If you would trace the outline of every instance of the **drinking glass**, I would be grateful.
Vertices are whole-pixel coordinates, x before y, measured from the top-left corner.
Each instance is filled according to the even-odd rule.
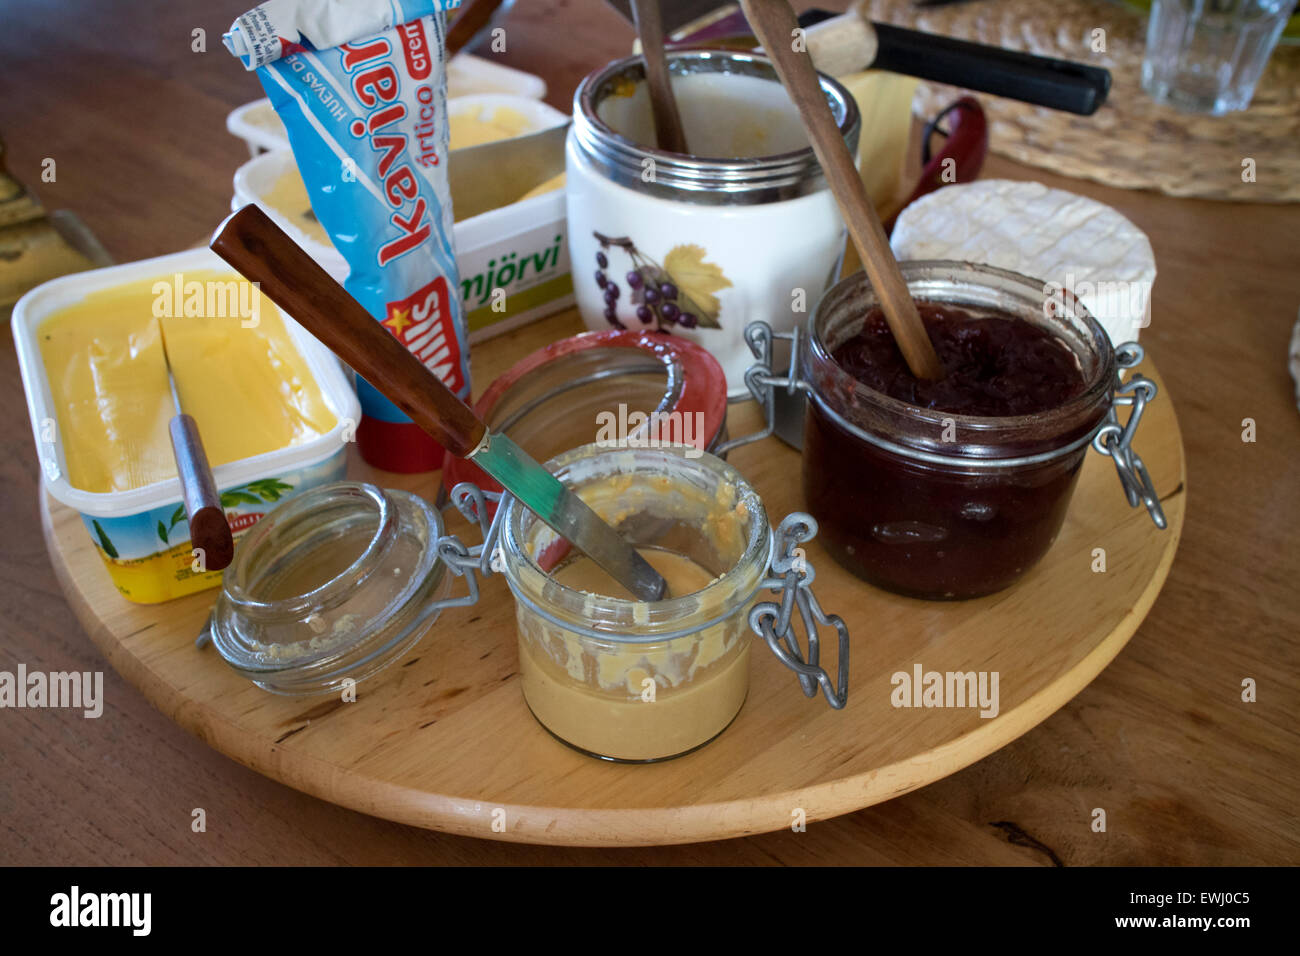
[[[1153,0],[1149,17],[1146,48],[1142,69],[1142,87],[1154,100],[1187,111],[1215,115],[1247,109],[1260,77],[1297,0]]]

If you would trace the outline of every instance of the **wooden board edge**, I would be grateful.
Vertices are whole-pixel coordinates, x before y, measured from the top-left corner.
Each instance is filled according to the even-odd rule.
[[[52,566],[77,619],[114,668],[163,714],[231,759],[309,795],[361,812],[409,825],[465,836],[518,843],[594,847],[671,845],[734,838],[778,831],[789,825],[793,808],[803,808],[810,823],[854,812],[923,787],[980,760],[1028,732],[1082,691],[1122,650],[1149,612],[1167,577],[1181,537],[1185,514],[1186,477],[1184,453],[1180,440],[1180,482],[1165,501],[1171,539],[1136,605],[1113,631],[1072,669],[997,720],[918,756],[853,777],[760,798],[747,805],[740,802],[629,810],[580,810],[503,804],[508,830],[492,832],[492,812],[498,808],[478,800],[423,793],[350,773],[305,755],[278,747],[269,737],[251,741],[246,731],[192,703],[133,657],[93,614],[55,542],[46,493],[41,493],[41,522]],[[1145,520],[1145,515],[1135,511],[1133,520]]]

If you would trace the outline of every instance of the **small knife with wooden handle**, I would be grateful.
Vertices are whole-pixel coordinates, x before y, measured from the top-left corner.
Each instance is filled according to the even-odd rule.
[[[180,480],[192,547],[201,550],[200,559],[205,570],[213,571],[225,569],[233,559],[233,537],[220,500],[220,495],[194,418],[183,411],[174,374],[167,351],[163,323],[159,320],[158,324],[169,385],[176,413],[169,423],[169,431]]]

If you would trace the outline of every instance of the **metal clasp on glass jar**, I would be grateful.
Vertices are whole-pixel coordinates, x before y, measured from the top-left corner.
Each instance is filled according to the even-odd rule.
[[[1134,374],[1125,382],[1117,371],[1112,408],[1093,440],[1093,448],[1112,457],[1131,508],[1143,503],[1157,528],[1166,529],[1167,522],[1153,484],[1144,464],[1132,447],[1132,441],[1146,406],[1156,395],[1158,390],[1155,382],[1140,374]],[[1130,341],[1114,348],[1118,370],[1133,369],[1143,361],[1144,351],[1136,341]],[[1132,406],[1127,422],[1120,425],[1116,411],[1116,406]]]
[[[1060,408],[1020,418],[975,418],[914,407],[867,388],[838,366],[831,353],[858,330],[876,299],[862,273],[840,281],[821,301],[803,332],[776,333],[760,322],[746,327],[746,339],[759,362],[748,371],[745,380],[764,413],[766,428],[721,445],[719,453],[774,433],[804,449],[804,487],[809,509],[821,521],[825,546],[840,563],[872,583],[917,597],[967,598],[1005,587],[1036,563],[1058,532],[1087,444],[1114,459],[1129,505],[1144,504],[1157,528],[1167,526],[1159,499],[1132,442],[1146,404],[1156,395],[1156,384],[1142,375],[1120,376],[1140,363],[1143,351],[1133,342],[1113,350],[1103,330],[1068,291],[1047,309],[1040,283],[1005,270],[965,263],[926,261],[900,264],[914,297],[982,314],[999,313],[1026,319],[1049,329],[1075,354],[1087,385],[1083,394]],[[784,373],[773,368],[774,342],[789,341],[792,355]],[[1132,405],[1127,422],[1120,424],[1117,408]],[[788,409],[797,395],[803,407],[796,417]]]

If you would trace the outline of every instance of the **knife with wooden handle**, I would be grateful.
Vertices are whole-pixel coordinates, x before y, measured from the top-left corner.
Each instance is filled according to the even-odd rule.
[[[572,491],[501,432],[494,432],[337,282],[257,206],[249,204],[227,218],[214,235],[209,247],[250,281],[260,282],[260,291],[341,358],[453,455],[472,460],[547,524],[643,601],[657,601],[669,596],[666,582],[647,560]]]
[[[209,571],[222,570],[232,562],[234,549],[232,533],[220,500],[220,495],[199,432],[196,420],[183,410],[175,377],[168,354],[163,326],[159,320],[159,330],[168,381],[176,413],[169,423],[169,433],[180,480],[192,547],[201,551],[202,568]]]

